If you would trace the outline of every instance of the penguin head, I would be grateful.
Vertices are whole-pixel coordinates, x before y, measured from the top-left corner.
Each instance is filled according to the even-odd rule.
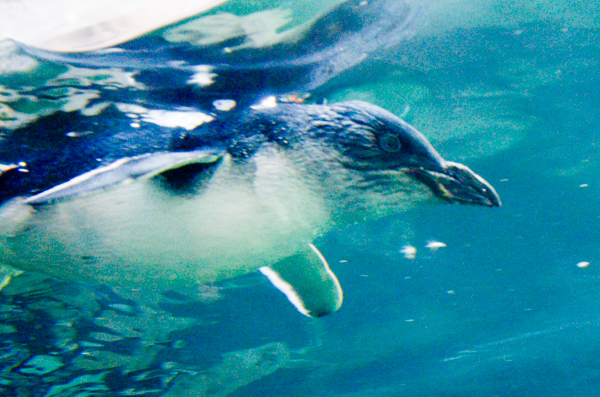
[[[422,168],[444,173],[445,162],[439,154],[422,134],[406,122],[389,112],[375,105],[359,101],[350,101],[331,106],[334,110],[345,119],[341,123],[345,126],[335,135],[335,141],[342,155],[340,159],[346,167],[357,169],[372,170],[402,170],[416,168]]]
[[[357,188],[363,186],[367,201],[372,201],[374,205],[392,205],[395,196],[400,193],[403,197],[396,197],[397,201],[414,201],[432,196],[437,199],[446,202],[487,206],[501,206],[499,196],[488,182],[464,165],[444,160],[422,133],[407,123],[391,113],[377,106],[359,101],[339,103],[331,107],[341,118],[343,128],[337,129],[331,142],[337,149],[339,162],[345,169],[353,171],[355,175],[360,175],[355,184]]]

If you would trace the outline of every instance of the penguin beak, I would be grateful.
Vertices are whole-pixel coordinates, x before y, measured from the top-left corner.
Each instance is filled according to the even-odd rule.
[[[422,168],[408,170],[407,173],[416,179],[424,183],[439,197],[450,202],[475,205],[480,205],[494,207],[498,207],[502,205],[499,197],[494,188],[486,181],[466,166],[458,163],[450,162],[446,161],[442,172],[429,170]]]

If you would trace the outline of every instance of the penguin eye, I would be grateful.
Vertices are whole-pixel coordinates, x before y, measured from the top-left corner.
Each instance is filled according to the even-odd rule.
[[[396,153],[402,149],[402,144],[400,140],[396,135],[392,134],[385,134],[379,138],[379,144],[382,150],[392,153]]]

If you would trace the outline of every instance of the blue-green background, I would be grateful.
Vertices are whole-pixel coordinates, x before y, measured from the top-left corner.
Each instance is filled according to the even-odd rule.
[[[333,102],[348,99],[365,99],[400,114],[427,136],[444,158],[465,163],[497,188],[504,207],[491,209],[454,205],[423,207],[389,219],[346,227],[316,241],[344,288],[345,302],[339,313],[317,320],[301,317],[268,282],[255,275],[225,286],[222,299],[213,304],[178,305],[174,315],[196,316],[206,322],[192,330],[178,330],[173,338],[187,341],[186,349],[164,351],[164,359],[203,370],[220,361],[221,354],[253,348],[272,342],[283,342],[295,353],[286,365],[231,392],[235,396],[597,396],[600,392],[600,251],[598,132],[600,125],[600,39],[598,2],[464,2],[434,2],[426,22],[411,40],[384,51],[314,92],[313,97]],[[400,251],[406,243],[418,248],[416,259],[407,259]],[[433,253],[424,246],[430,241],[441,241],[448,246]],[[586,269],[575,266],[584,260],[591,263]]]

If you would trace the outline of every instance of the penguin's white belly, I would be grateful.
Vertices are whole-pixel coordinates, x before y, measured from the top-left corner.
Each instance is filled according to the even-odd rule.
[[[327,227],[329,216],[323,205],[302,182],[290,175],[281,175],[285,168],[279,168],[279,172],[266,172],[263,177],[259,166],[253,178],[243,178],[220,166],[199,194],[175,194],[152,179],[84,196],[63,200],[39,207],[30,218],[24,230],[10,237],[0,239],[0,261],[24,270],[40,271],[57,277],[114,284],[142,285],[163,288],[185,284],[204,283],[238,276],[278,261],[297,252]]]

